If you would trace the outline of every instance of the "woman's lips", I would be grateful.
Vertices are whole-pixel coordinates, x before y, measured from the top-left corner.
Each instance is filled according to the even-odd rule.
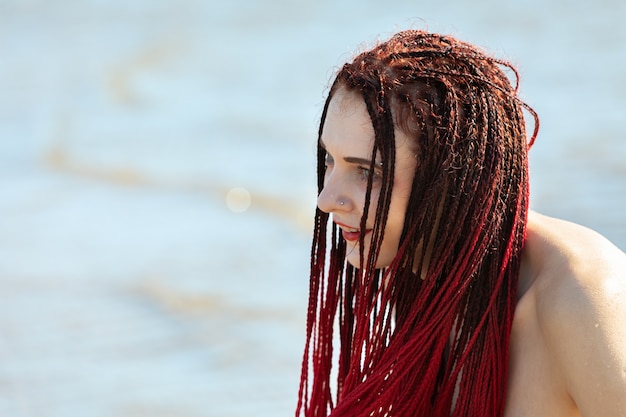
[[[358,241],[358,240],[360,236],[360,232],[349,232],[345,230],[342,229],[342,234],[345,240],[348,241],[352,242],[354,241]]]
[[[356,229],[335,221],[335,222],[342,230],[342,235],[346,241],[354,242],[359,240],[360,236],[360,230]],[[366,229],[365,234],[371,233],[371,229]]]

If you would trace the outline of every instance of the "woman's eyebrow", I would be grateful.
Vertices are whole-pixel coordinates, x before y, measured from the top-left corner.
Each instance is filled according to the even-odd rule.
[[[344,157],[343,160],[349,163],[363,165],[370,166],[372,162],[371,160],[362,158],[354,157]]]
[[[370,159],[355,157],[344,157],[343,159],[344,161],[352,164],[356,164],[370,166],[372,161]],[[323,141],[324,140],[320,139],[319,143],[322,148],[327,151],[326,146]],[[379,166],[383,166],[381,162],[380,162],[376,164]]]

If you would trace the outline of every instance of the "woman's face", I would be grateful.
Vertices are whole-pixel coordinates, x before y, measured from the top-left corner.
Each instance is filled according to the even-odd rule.
[[[327,151],[324,186],[318,197],[318,207],[323,211],[332,215],[332,219],[341,229],[343,236],[347,242],[347,261],[358,269],[360,265],[359,241],[360,231],[360,224],[365,204],[365,196],[375,133],[363,98],[356,93],[340,88],[333,94],[324,124],[321,139],[321,146]],[[376,265],[377,268],[389,266],[397,253],[402,232],[416,164],[416,158],[410,144],[410,139],[400,129],[395,129],[395,141],[396,153],[394,182],[384,238]],[[382,169],[380,165],[380,155],[376,155],[376,168],[373,179],[372,190],[364,240],[365,247],[364,260],[368,257],[378,200],[380,192]]]

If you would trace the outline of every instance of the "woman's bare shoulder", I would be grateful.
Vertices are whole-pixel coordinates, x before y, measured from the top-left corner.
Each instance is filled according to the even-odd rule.
[[[534,261],[542,268],[552,272],[558,271],[571,274],[573,278],[583,284],[592,286],[597,283],[597,279],[607,275],[619,274],[624,275],[626,264],[626,254],[603,236],[595,231],[579,224],[531,212],[529,216],[527,247],[531,254]]]
[[[534,276],[532,286],[536,304],[536,319],[551,357],[570,393],[584,416],[617,415],[626,415],[626,289],[626,254],[598,233],[580,225],[532,213],[529,217],[527,246],[524,255],[532,265]]]
[[[527,247],[528,257],[533,263],[535,291],[538,301],[546,302],[546,307],[570,307],[574,301],[580,297],[590,297],[599,301],[605,301],[614,297],[626,296],[626,254],[602,235],[584,226],[567,221],[545,216],[532,212],[529,217]],[[557,301],[563,301],[565,305],[556,304]]]
[[[622,300],[626,305],[626,254],[600,234],[586,227],[566,221],[541,215],[533,212],[529,217],[527,241],[525,251],[525,259],[531,264],[533,292],[536,299],[539,316],[549,322],[555,320],[561,323],[561,314],[594,314],[606,304],[612,301]]]

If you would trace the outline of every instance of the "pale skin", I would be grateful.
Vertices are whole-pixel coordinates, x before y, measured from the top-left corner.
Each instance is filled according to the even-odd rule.
[[[333,219],[345,233],[359,228],[365,202],[366,185],[373,145],[374,131],[364,101],[353,93],[338,89],[331,100],[320,143],[327,150],[325,185],[318,197],[318,206],[321,210],[332,214]],[[410,139],[401,131],[395,130],[397,152],[393,190],[385,232],[385,236],[378,259],[378,266],[388,265],[393,259],[397,251],[403,227],[406,207],[408,203],[416,160],[410,146]],[[358,267],[360,261],[358,240],[353,240],[348,236],[346,240],[348,245],[347,258],[350,263]],[[377,201],[379,190],[378,180],[381,173],[378,167],[374,173],[371,201]],[[375,205],[369,211],[366,227],[370,230],[373,226],[375,215]],[[368,233],[365,239],[366,251],[372,234]]]
[[[626,417],[626,255],[598,233],[576,224],[530,212],[527,227],[527,239],[522,256],[518,295],[510,343],[509,376],[505,417]],[[374,133],[363,99],[351,92],[339,89],[332,98],[322,134],[322,142],[329,155],[324,187],[318,198],[318,208],[331,214],[348,236],[358,227],[364,204],[365,187],[362,181],[364,170],[370,167],[361,162],[371,157]],[[385,267],[396,253],[410,191],[410,185],[416,162],[407,136],[396,129],[396,169],[389,216],[378,266]],[[358,242],[349,242],[348,262],[359,267]],[[377,198],[375,181],[372,199]],[[373,217],[367,221],[370,227]]]

